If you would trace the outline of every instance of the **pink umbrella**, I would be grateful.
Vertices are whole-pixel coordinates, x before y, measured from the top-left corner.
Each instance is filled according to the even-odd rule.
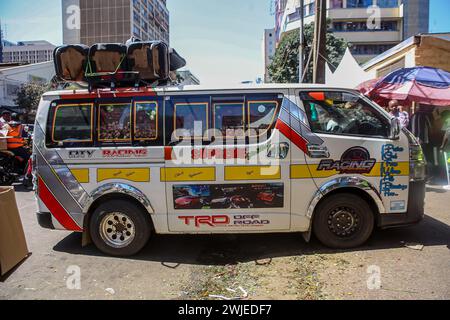
[[[415,68],[406,68],[395,71],[377,81],[373,80],[361,84],[358,88],[362,93],[374,100],[390,100],[394,99],[400,101],[413,102],[430,105],[439,106],[450,106],[450,73],[439,69],[427,67],[417,67]]]

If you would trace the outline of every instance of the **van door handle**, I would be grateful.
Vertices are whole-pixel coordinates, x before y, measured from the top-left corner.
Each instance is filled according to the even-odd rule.
[[[330,154],[327,147],[325,146],[316,145],[312,144],[308,144],[307,147],[308,152],[308,156],[311,158],[316,158],[314,159],[321,158],[329,158],[330,156]]]

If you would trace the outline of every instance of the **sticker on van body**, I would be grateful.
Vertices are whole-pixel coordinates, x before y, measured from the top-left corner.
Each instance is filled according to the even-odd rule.
[[[382,158],[381,171],[380,192],[383,195],[387,197],[394,197],[398,196],[397,190],[404,191],[409,187],[406,185],[396,183],[396,177],[402,173],[400,169],[399,171],[400,165],[398,161],[398,154],[404,151],[404,148],[395,146],[391,144],[387,144],[382,147]]]
[[[284,183],[264,183],[262,184],[244,184],[222,185],[181,185],[173,186],[173,190],[174,206],[175,210],[197,210],[220,209],[241,209],[264,208],[284,208]]]
[[[365,174],[370,173],[376,164],[376,159],[371,158],[368,150],[362,147],[352,147],[343,153],[341,159],[336,161],[330,159],[322,160],[319,165],[317,171],[337,171],[342,174]]]

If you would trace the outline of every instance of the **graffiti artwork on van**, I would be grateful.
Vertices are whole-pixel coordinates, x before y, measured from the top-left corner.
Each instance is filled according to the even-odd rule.
[[[225,209],[240,209],[263,208],[280,208],[284,207],[284,184],[280,183],[273,183],[269,184],[247,184],[225,185],[179,185],[173,187],[174,207],[177,210]]]
[[[404,151],[404,148],[395,146],[391,144],[382,146],[382,159],[381,170],[380,193],[387,197],[393,197],[398,196],[397,191],[402,191],[407,189],[409,187],[406,185],[396,183],[396,176],[401,175],[401,170],[399,170],[398,155],[399,153]]]

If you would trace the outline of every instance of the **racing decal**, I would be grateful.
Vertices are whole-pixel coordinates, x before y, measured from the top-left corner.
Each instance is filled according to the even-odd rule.
[[[376,159],[371,158],[368,150],[362,147],[352,147],[343,153],[340,160],[334,161],[336,160],[326,159],[321,161],[317,169],[319,171],[336,171],[341,174],[366,174],[370,173],[376,164]]]
[[[397,161],[399,153],[404,151],[404,148],[395,146],[391,144],[382,146],[382,161],[381,170],[380,193],[387,197],[393,197],[398,196],[397,190],[404,191],[409,187],[406,185],[396,183],[396,176],[402,175],[402,171],[400,169],[399,162]]]
[[[117,179],[130,181],[135,182],[150,182],[150,168],[115,168],[113,169],[97,169],[97,182],[102,182],[108,180],[117,180]]]
[[[55,197],[41,177],[38,177],[38,195],[41,200],[50,211],[53,216],[66,230],[73,231],[83,231],[81,227],[75,222],[64,207],[60,203]]]
[[[248,184],[226,185],[178,185],[173,187],[174,206],[175,210],[196,210],[219,209],[241,209],[264,208],[284,208],[284,183],[266,183],[264,184]]]
[[[177,167],[175,168],[160,168],[161,177],[161,181],[172,182],[197,181],[216,181],[216,171],[215,167],[195,167],[181,168]]]
[[[203,215],[201,216],[179,216],[178,219],[183,223],[188,226],[194,226],[197,228],[204,226],[213,227],[211,228],[220,227],[234,227],[238,226],[243,227],[258,227],[268,225],[271,223],[270,220],[261,218],[261,215],[230,215],[232,216],[224,215]]]
[[[147,149],[114,149],[112,150],[102,150],[102,156],[105,158],[136,158],[145,157],[149,154]]]
[[[306,154],[308,154],[307,144],[321,145],[325,142],[322,139],[312,132],[308,125],[305,124],[306,114],[297,105],[285,97],[283,101],[280,114],[276,124],[276,128],[293,143]]]
[[[225,167],[225,181],[248,180],[277,180],[281,179],[281,166],[232,166],[228,167]]]

